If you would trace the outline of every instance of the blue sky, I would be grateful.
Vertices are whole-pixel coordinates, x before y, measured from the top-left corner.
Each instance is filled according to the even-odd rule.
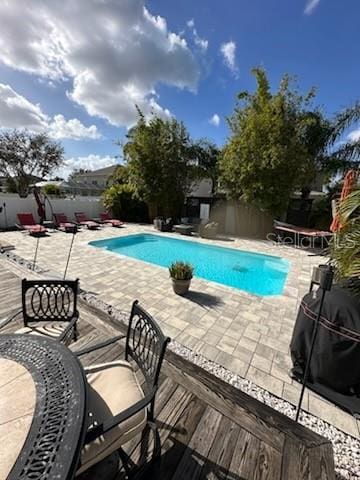
[[[184,0],[177,2],[166,0],[107,0],[47,1],[43,0],[0,2],[0,128],[27,128],[33,131],[48,131],[53,138],[63,143],[68,164],[61,172],[64,176],[74,167],[97,168],[113,163],[120,150],[113,141],[123,139],[127,129],[135,120],[134,103],[138,103],[147,115],[153,110],[164,116],[173,115],[184,121],[193,137],[208,137],[220,145],[225,142],[228,131],[225,118],[233,109],[237,91],[254,88],[254,80],[249,70],[259,64],[266,69],[272,85],[276,87],[285,71],[296,76],[301,90],[305,91],[314,85],[317,89],[316,103],[329,115],[359,99],[360,67],[358,60],[360,5],[358,0],[231,0]]]

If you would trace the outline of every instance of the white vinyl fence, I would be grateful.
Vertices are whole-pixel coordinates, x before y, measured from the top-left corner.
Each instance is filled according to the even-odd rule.
[[[69,221],[75,220],[74,216],[74,212],[84,212],[91,218],[98,217],[103,208],[101,198],[95,197],[78,196],[74,198],[50,198],[51,208],[48,202],[45,203],[46,217],[47,220],[52,220],[52,211],[55,213],[63,213],[68,217]],[[18,221],[16,215],[18,213],[25,213],[29,212],[33,213],[35,220],[38,221],[39,217],[37,211],[37,205],[34,196],[30,195],[26,198],[21,198],[16,194],[0,193],[0,222],[0,228],[9,228],[14,226]]]

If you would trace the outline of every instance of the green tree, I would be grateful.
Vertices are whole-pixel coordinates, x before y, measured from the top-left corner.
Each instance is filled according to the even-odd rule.
[[[360,120],[360,101],[357,101],[351,106],[338,113],[333,121],[331,133],[329,137],[329,143],[330,147],[333,147],[331,158],[333,170],[336,170],[342,173],[349,168],[359,167],[360,163],[360,136],[353,137],[349,136],[344,139],[343,136],[345,131],[349,129],[353,125]]]
[[[45,133],[37,134],[32,134],[26,131],[13,130],[0,133],[0,173],[14,181],[16,189],[20,196],[27,196],[29,190],[29,186],[34,176],[43,177],[49,174],[63,163],[63,149],[60,144],[51,140]]]
[[[139,110],[139,118],[137,124],[127,133],[127,141],[123,148],[125,158],[131,182],[135,186],[138,196],[148,204],[150,220],[160,213],[168,216],[175,216],[179,214],[187,192],[194,177],[192,144],[188,133],[183,123],[173,118],[164,119],[154,115],[148,122]]]
[[[108,181],[108,185],[102,196],[104,205],[107,210],[112,212],[112,215],[116,218],[127,221],[131,221],[144,222],[148,221],[148,217],[146,205],[138,197],[135,186],[130,183],[129,178],[129,173],[128,168],[120,164],[115,170],[113,174]]]
[[[209,178],[212,180],[213,188],[215,192],[218,181],[219,173],[219,160],[221,151],[213,142],[205,138],[197,141],[193,142],[192,147],[192,156],[194,160],[195,164],[194,174],[200,179],[205,178]]]
[[[238,95],[238,102],[232,115],[228,120],[231,135],[225,147],[220,161],[221,183],[232,198],[241,199],[277,216],[286,210],[290,196],[296,188],[301,188],[310,184],[317,171],[322,170],[328,161],[327,143],[331,127],[329,122],[324,119],[320,111],[310,108],[314,94],[313,89],[305,96],[301,95],[293,88],[290,76],[284,76],[277,92],[271,93],[269,82],[263,69],[258,68],[253,70],[257,83],[256,93],[242,92]]]

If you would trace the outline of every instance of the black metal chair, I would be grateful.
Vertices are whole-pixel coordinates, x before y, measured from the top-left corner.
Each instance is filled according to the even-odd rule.
[[[152,459],[156,458],[160,450],[158,435],[154,419],[154,406],[160,372],[167,345],[170,339],[164,335],[154,319],[135,301],[132,306],[127,333],[127,335],[121,335],[89,348],[77,352],[78,356],[84,355],[112,344],[122,338],[126,338],[125,353],[125,360],[119,360],[92,366],[85,369],[89,386],[89,427],[85,439],[85,444],[77,474],[84,472],[111,454],[117,451],[128,475],[132,474],[137,467],[130,459],[121,447],[138,434],[152,431],[155,438]],[[145,381],[144,392],[140,385],[134,369],[128,360],[133,360],[142,373]]]
[[[68,343],[72,340],[77,341],[77,322],[79,315],[77,308],[77,300],[79,280],[30,280],[22,279],[22,309],[14,315],[0,324],[0,328],[4,327],[22,313],[24,326],[15,332],[20,334],[41,335],[50,337],[62,342]]]

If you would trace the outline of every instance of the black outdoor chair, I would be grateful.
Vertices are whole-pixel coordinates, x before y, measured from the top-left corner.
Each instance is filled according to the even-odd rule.
[[[118,452],[126,473],[131,476],[137,468],[122,448],[124,444],[141,432],[144,439],[152,430],[155,446],[151,459],[156,459],[160,451],[159,438],[154,419],[154,405],[160,371],[167,345],[170,339],[164,335],[154,319],[140,307],[136,300],[132,306],[127,333],[127,335],[121,335],[94,346],[77,352],[78,357],[110,345],[122,338],[126,338],[125,353],[125,359],[105,363],[88,367],[85,369],[89,386],[89,395],[88,408],[90,425],[85,438],[85,442],[77,475],[87,470],[114,452]],[[134,369],[128,360],[133,360],[139,368],[145,380],[145,387],[143,392]]]
[[[24,326],[15,332],[20,334],[41,335],[54,338],[54,339],[68,344],[72,340],[77,341],[77,322],[79,315],[77,308],[77,300],[79,280],[77,279],[73,281],[65,280],[30,280],[22,279],[22,309],[14,315],[0,324],[0,328],[4,327],[22,313]]]

